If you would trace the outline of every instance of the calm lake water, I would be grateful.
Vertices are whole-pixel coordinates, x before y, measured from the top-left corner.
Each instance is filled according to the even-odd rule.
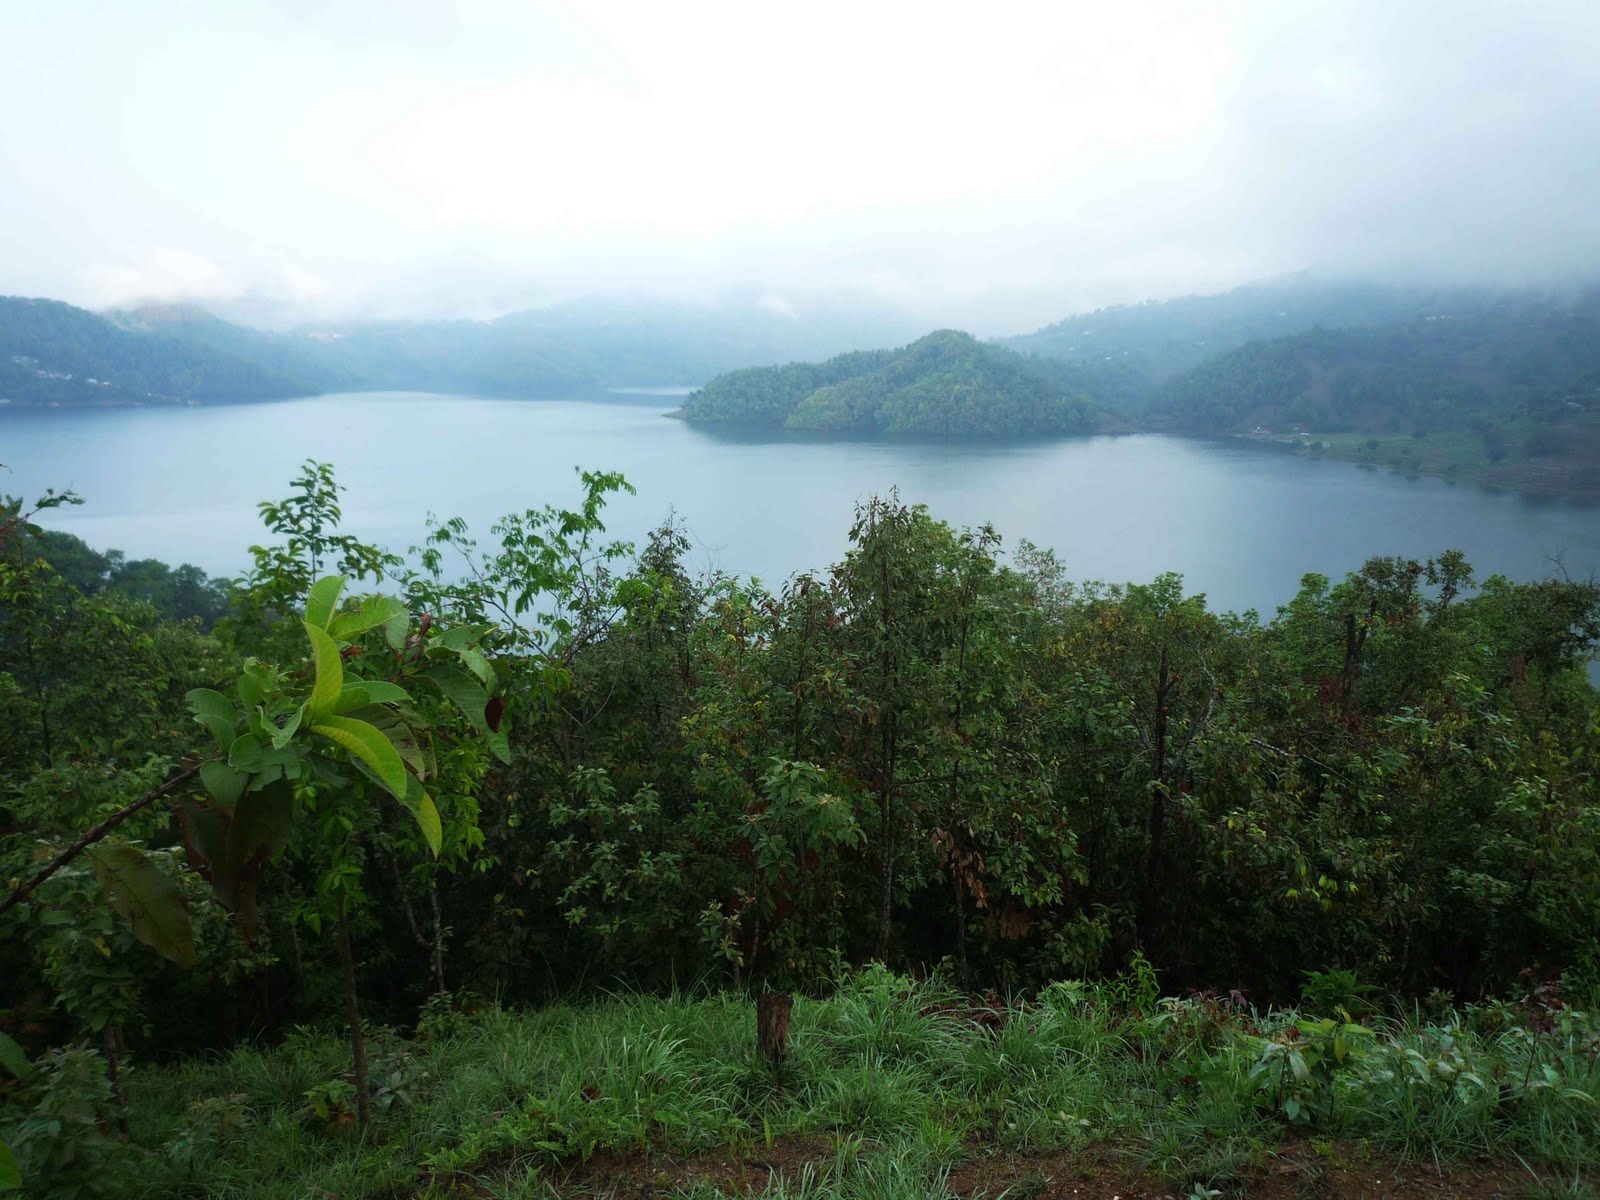
[[[247,545],[262,538],[254,503],[284,495],[298,464],[309,456],[332,461],[345,485],[345,527],[401,552],[421,538],[427,513],[464,516],[480,534],[501,514],[577,497],[574,467],[621,470],[639,491],[609,508],[608,527],[620,536],[636,537],[674,512],[694,536],[694,564],[778,582],[796,570],[824,567],[842,555],[855,502],[892,486],[957,526],[992,521],[1010,547],[1022,538],[1055,548],[1075,577],[1125,581],[1177,570],[1217,608],[1271,611],[1290,597],[1306,571],[1340,575],[1376,553],[1423,557],[1452,546],[1464,550],[1478,571],[1529,579],[1547,574],[1558,554],[1573,575],[1600,572],[1600,507],[1548,502],[1294,457],[1266,447],[1145,435],[983,445],[829,441],[710,431],[663,417],[679,400],[667,393],[566,401],[516,401],[389,393],[333,395],[262,405],[79,413],[0,413],[0,492],[32,495],[47,486],[73,486],[88,502],[48,518],[95,546],[231,574],[245,565]]]

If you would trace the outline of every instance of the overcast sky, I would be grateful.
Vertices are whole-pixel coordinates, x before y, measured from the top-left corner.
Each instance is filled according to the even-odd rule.
[[[454,0],[17,0],[0,15],[0,292],[51,295],[96,307],[145,299],[263,297],[326,313],[483,315],[532,301],[619,290],[708,297],[733,287],[784,300],[820,291],[866,291],[987,333],[1040,324],[1077,307],[1219,287],[1296,268],[1432,279],[1555,280],[1600,268],[1600,0],[1427,0],[961,3]]]

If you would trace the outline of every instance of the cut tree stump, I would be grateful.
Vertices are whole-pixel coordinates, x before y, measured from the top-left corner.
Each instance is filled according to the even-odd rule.
[[[758,1055],[774,1066],[778,1065],[786,1054],[793,1000],[791,993],[766,992],[757,997],[757,1047]]]

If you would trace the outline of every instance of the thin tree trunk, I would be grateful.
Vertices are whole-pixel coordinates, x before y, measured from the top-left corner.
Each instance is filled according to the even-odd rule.
[[[31,632],[24,636],[25,651],[32,685],[38,707],[43,764],[48,765],[53,761],[53,749],[49,718],[49,708],[47,694],[42,684],[34,651],[34,642]]]
[[[960,816],[958,812],[962,756],[960,751],[965,681],[965,663],[975,597],[975,578],[971,573],[963,586],[963,612],[957,659],[956,692],[951,719],[951,736],[955,757],[948,794],[946,818],[950,832],[951,863],[957,907],[957,944],[960,980],[964,989],[969,984],[969,969],[967,956],[965,888],[962,873],[965,864],[961,861],[959,840]]]
[[[358,1124],[364,1132],[370,1124],[370,1105],[368,1071],[363,1027],[358,998],[355,965],[349,934],[344,902],[341,898],[337,926],[337,948],[343,971],[348,1023],[349,1023]]]
[[[436,878],[430,876],[428,884],[433,922],[431,936],[425,935],[406,890],[405,880],[395,859],[386,856],[403,914],[414,941],[426,956],[428,979],[427,989],[430,995],[444,990],[442,917],[438,900]]]
[[[957,912],[956,931],[959,977],[963,991],[970,986],[970,978],[967,948],[967,912],[964,886],[959,874],[960,868],[957,864],[957,875],[954,882]]]
[[[893,760],[893,737],[886,726],[882,742],[884,763],[880,788],[880,879],[881,885],[876,952],[876,958],[881,962],[887,962],[893,909],[894,837],[892,764]]]
[[[775,1068],[779,1066],[786,1054],[793,1000],[791,993],[765,992],[757,997],[757,1051],[759,1056]]]
[[[807,662],[806,652],[811,639],[811,610],[809,585],[804,585],[801,591],[801,601],[803,609],[802,634],[799,649],[799,659],[793,691],[793,704],[791,734],[791,760],[798,761],[800,757],[800,747],[803,719],[803,695]]]
[[[102,1046],[117,1113],[118,1130],[125,1141],[128,1136],[128,1106],[120,1071],[120,1033],[116,1024],[108,1022],[102,1030]]]
[[[430,875],[429,884],[429,892],[433,919],[432,968],[434,991],[438,993],[446,990],[446,983],[444,961],[444,947],[445,935],[436,877]]]
[[[879,778],[881,887],[876,957],[881,962],[887,962],[893,908],[894,838],[893,802],[894,782],[894,731],[899,682],[893,638],[894,620],[888,556],[892,547],[876,546],[879,559],[880,593],[880,635],[884,646],[881,662],[880,718],[881,722]]]
[[[1153,954],[1160,927],[1160,897],[1159,880],[1164,863],[1164,842],[1168,785],[1166,744],[1168,728],[1167,702],[1171,687],[1168,648],[1163,644],[1158,672],[1158,679],[1153,691],[1154,703],[1152,749],[1152,791],[1148,822],[1148,850],[1140,917],[1140,939],[1146,954]]]

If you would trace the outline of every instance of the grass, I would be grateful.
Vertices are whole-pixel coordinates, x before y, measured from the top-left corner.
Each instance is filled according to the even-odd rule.
[[[305,1093],[339,1080],[347,1052],[337,1033],[297,1033],[275,1049],[248,1049],[130,1075],[131,1142],[121,1194],[132,1196],[301,1197],[545,1197],[598,1188],[622,1174],[634,1192],[660,1190],[702,1200],[752,1187],[777,1200],[933,1200],[985,1192],[1025,1200],[1061,1162],[1098,1162],[1128,1178],[1154,1179],[1172,1195],[1240,1195],[1274,1155],[1298,1154],[1293,1184],[1310,1196],[1327,1162],[1375,1154],[1422,1166],[1486,1157],[1513,1164],[1532,1196],[1587,1196],[1600,1159],[1600,1023],[1570,1009],[1550,1015],[1536,1033],[1517,1008],[1478,1009],[1440,1021],[1375,1022],[1346,1062],[1304,1080],[1262,1072],[1265,1047],[1274,1043],[1312,1058],[1320,1033],[1304,1031],[1295,1014],[1235,1012],[1211,1000],[1169,1001],[1141,1016],[1073,991],[976,1022],[952,994],[871,969],[825,1000],[796,1000],[789,1056],[777,1074],[754,1059],[754,1007],[740,995],[617,998],[519,1013],[491,1008],[439,1039],[372,1038],[379,1116],[363,1138],[337,1100],[315,1115]],[[1290,1121],[1284,1105],[1304,1088],[1314,1120]]]
[[[1405,435],[1316,434],[1313,440],[1326,443],[1329,455],[1409,474],[1427,474],[1467,482],[1484,482],[1493,468],[1481,435],[1470,431],[1451,431],[1430,434],[1421,438]]]
[[[1549,497],[1591,501],[1600,495],[1600,471],[1595,468],[1595,453],[1600,444],[1600,422],[1590,417],[1553,428],[1524,421],[1504,425],[1500,457],[1493,457],[1482,434],[1469,430],[1438,431],[1420,437],[1404,434],[1313,433],[1299,453],[1324,454],[1371,468],[1390,470],[1409,477],[1434,476],[1451,481]]]

